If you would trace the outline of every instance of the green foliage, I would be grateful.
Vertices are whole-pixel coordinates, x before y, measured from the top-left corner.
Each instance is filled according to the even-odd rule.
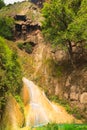
[[[3,0],[0,0],[0,9],[5,6],[5,4]]]
[[[81,5],[76,17],[75,17],[73,21],[68,27],[68,32],[70,33],[66,34],[69,36],[70,40],[74,41],[75,42],[83,41],[86,42],[87,40],[87,25],[86,27],[87,21],[87,1],[83,0],[82,0]]]
[[[48,124],[48,125],[41,127],[36,128],[36,130],[86,130],[87,129],[87,125],[85,124],[80,125],[82,124]]]
[[[58,96],[54,95],[52,96],[50,96],[49,99],[58,103],[61,105],[65,106],[70,103],[66,100],[62,99],[61,100]]]
[[[66,0],[66,2],[62,0],[51,0],[50,4],[45,3],[47,4],[45,4],[43,9],[42,11],[44,18],[45,16],[45,21],[43,23],[43,32],[46,37],[46,38],[50,40],[52,44],[56,44],[60,43],[64,44],[67,40],[67,38],[66,34],[68,26],[73,20],[75,16],[75,12],[74,14],[71,7],[70,9],[69,7],[68,3],[69,4],[68,0]]]
[[[18,43],[18,45],[17,45],[19,49],[23,50],[24,48],[24,47],[23,43]]]
[[[57,65],[59,64],[55,62],[52,58],[49,58],[44,60],[44,64],[48,65],[48,69],[50,74],[55,77],[61,77],[63,72],[63,67],[61,65]]]
[[[32,49],[32,45],[28,43],[27,45],[26,43],[25,50],[27,53],[32,53],[33,47]]]
[[[13,34],[12,30],[14,25],[14,21],[13,18],[7,17],[2,18],[4,17],[0,17],[0,36],[2,36],[8,39],[12,39],[13,38]]]
[[[57,96],[55,95],[51,96],[48,98],[52,101],[57,102],[59,101]]]
[[[29,42],[25,44],[21,43],[18,43],[18,45],[16,45],[20,48],[18,49],[24,50],[28,53],[30,53],[28,54],[32,53],[33,49],[33,47]]]
[[[15,95],[15,98],[18,103],[19,103],[22,114],[24,111],[24,105],[22,100],[20,96],[19,95]]]
[[[78,33],[83,30],[80,29],[83,29],[85,34],[86,29],[84,28],[86,27],[85,24],[87,19],[86,14],[87,16],[86,11],[84,17],[80,15],[83,11],[83,10],[87,10],[85,9],[81,9],[84,8],[84,3],[85,3],[85,7],[87,6],[87,2],[84,2],[86,0],[70,0],[72,1],[66,0],[66,2],[61,0],[51,0],[50,4],[45,4],[43,9],[42,11],[44,18],[45,16],[45,21],[43,23],[43,32],[47,39],[48,38],[53,44],[57,44],[62,43],[64,46],[68,40],[73,41],[73,39],[69,38],[70,36],[70,31],[72,36],[74,33],[74,38],[75,36],[74,31],[77,31]],[[80,34],[80,39],[82,39],[83,40],[81,36],[83,34]],[[75,24],[76,22],[76,25],[80,25],[79,26],[75,26]]]
[[[50,0],[50,3],[48,3],[44,4],[44,8],[42,10],[43,15],[45,19],[44,18],[43,27],[43,33],[46,39],[50,41],[52,44],[56,45],[63,44],[61,45],[66,46],[69,53],[68,53],[70,57],[71,62],[73,66],[74,67],[75,67],[74,64],[73,54],[72,43],[73,42],[77,45],[78,42],[82,42],[86,43],[87,41],[87,25],[86,27],[87,21],[87,0],[65,0],[67,1],[61,0]]]
[[[5,43],[5,41],[1,36],[0,39],[0,111],[2,108],[2,111],[5,104],[6,98],[9,93],[12,93],[14,95],[17,93],[19,93],[21,88],[22,83],[21,82],[21,78],[22,78],[21,74],[21,70],[18,60],[16,52],[12,52]]]
[[[83,0],[72,0],[68,1],[69,3],[68,4],[70,9],[71,7],[72,9],[77,16],[77,14],[80,8],[81,2]]]

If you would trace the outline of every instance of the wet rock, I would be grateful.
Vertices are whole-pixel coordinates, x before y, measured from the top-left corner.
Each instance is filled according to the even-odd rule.
[[[61,50],[59,50],[55,52],[55,59],[58,61],[64,60],[66,56],[66,55],[65,51]]]
[[[80,99],[80,103],[85,104],[87,104],[87,92],[85,92],[81,94]]]

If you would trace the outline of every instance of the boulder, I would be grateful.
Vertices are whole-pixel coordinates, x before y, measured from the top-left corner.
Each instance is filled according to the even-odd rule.
[[[75,86],[71,86],[70,91],[71,89],[71,93],[75,92],[77,87]]]
[[[67,55],[64,50],[60,49],[56,51],[55,52],[55,60],[57,61],[61,61],[65,59]]]
[[[69,97],[68,93],[64,93],[65,100],[66,99],[70,98]]]
[[[87,92],[85,92],[81,94],[80,99],[80,103],[85,104],[87,104]]]
[[[66,86],[70,86],[71,77],[69,76],[66,81],[65,87]]]
[[[73,100],[78,100],[79,96],[79,94],[74,92],[70,93],[70,99]]]

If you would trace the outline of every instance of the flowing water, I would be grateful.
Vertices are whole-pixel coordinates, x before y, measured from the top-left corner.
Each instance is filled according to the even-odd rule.
[[[37,86],[31,81],[25,78],[23,78],[23,82],[24,84],[28,89],[29,98],[30,98],[28,103],[25,107],[26,113],[26,126],[40,126],[46,124],[48,124],[48,122],[63,123],[69,123],[73,122],[74,118],[70,115],[60,106],[53,103],[49,101],[44,92],[40,90],[38,86]]]
[[[33,126],[31,125],[36,126],[46,124],[50,121],[49,120],[47,116],[44,108],[41,102],[41,97],[42,99],[41,95],[42,96],[39,89],[38,89],[36,85],[35,86],[33,82],[28,80],[25,78],[23,78],[23,81],[28,88],[30,97],[29,107],[28,114],[26,120],[26,126]]]

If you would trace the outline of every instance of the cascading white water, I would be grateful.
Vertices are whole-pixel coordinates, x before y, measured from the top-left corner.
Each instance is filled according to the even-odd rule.
[[[29,96],[30,98],[27,106],[26,109],[27,113],[26,111],[26,126],[38,126],[46,124],[49,122],[62,123],[71,123],[73,121],[73,117],[65,112],[65,110],[59,106],[54,104],[55,103],[50,102],[46,96],[45,93],[40,90],[38,86],[37,86],[31,81],[25,78],[23,78],[23,82],[24,84],[28,89]]]
[[[44,107],[42,105],[41,100],[40,102],[41,98],[40,100],[41,96],[41,93],[39,89],[37,87],[33,82],[28,80],[25,78],[23,78],[23,80],[24,84],[28,87],[30,96],[30,100],[29,105],[30,107],[26,122],[26,126],[33,126],[31,125],[36,126],[46,124],[50,121],[49,120],[45,111]]]
[[[41,125],[47,124],[50,121],[48,119],[44,109],[40,104],[32,103],[30,104],[30,107],[31,107],[29,114],[30,113],[27,118],[26,126],[30,126],[33,125],[33,126],[40,126]],[[34,121],[32,122],[32,121]],[[31,113],[30,112],[31,112]],[[33,119],[33,120],[32,120]]]

